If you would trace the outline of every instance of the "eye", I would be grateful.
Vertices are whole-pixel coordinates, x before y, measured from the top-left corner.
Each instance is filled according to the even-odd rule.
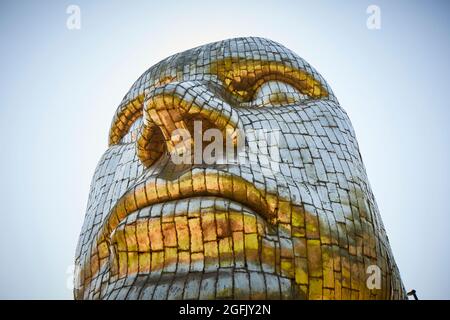
[[[274,106],[287,105],[301,102],[310,99],[308,95],[302,93],[297,89],[290,85],[284,82],[276,80],[265,81],[260,87],[259,86],[256,90],[253,96],[252,105],[259,106],[263,106],[270,105]]]

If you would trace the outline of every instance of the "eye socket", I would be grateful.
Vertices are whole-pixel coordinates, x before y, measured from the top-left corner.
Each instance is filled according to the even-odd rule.
[[[302,93],[297,89],[291,85],[279,80],[271,80],[265,82],[260,86],[256,90],[253,96],[252,104],[258,106],[265,106],[269,105],[276,106],[287,105],[302,102],[311,98],[307,95]]]
[[[133,122],[133,123],[126,134],[121,138],[120,143],[126,144],[129,143],[134,143],[137,139],[139,129],[142,123],[142,116],[138,118]]]
[[[312,99],[309,95],[302,93],[292,85],[280,80],[268,80],[259,85],[254,92],[250,101],[241,103],[241,106],[261,107],[268,106],[280,106],[300,103]],[[125,144],[136,142],[143,119],[139,115],[132,123],[126,132],[119,141],[120,143]]]

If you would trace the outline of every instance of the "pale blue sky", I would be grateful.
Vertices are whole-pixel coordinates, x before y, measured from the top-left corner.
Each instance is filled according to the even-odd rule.
[[[0,162],[0,190],[2,231],[0,235],[0,298],[48,298],[69,299],[73,296],[66,284],[86,206],[90,182],[97,162],[106,148],[109,125],[116,107],[137,77],[154,63],[176,52],[210,42],[238,36],[261,36],[280,42],[310,62],[328,81],[353,123],[371,184],[406,288],[415,288],[420,298],[450,298],[450,211],[448,202],[450,186],[449,107],[450,77],[449,2],[443,1],[213,1],[11,1],[0,1],[0,41],[2,45],[0,64],[0,131],[2,138]],[[71,4],[79,5],[81,10],[81,29],[73,31],[66,29],[66,7]],[[381,30],[368,30],[366,9],[371,3],[381,7]]]

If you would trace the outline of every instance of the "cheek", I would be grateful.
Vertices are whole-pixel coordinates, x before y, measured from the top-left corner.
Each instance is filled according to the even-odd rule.
[[[136,154],[136,150],[134,143],[113,146],[108,149],[102,157],[97,167],[91,184],[91,188],[88,206],[89,210],[95,209],[95,212],[88,212],[88,214],[95,214],[97,219],[97,214],[102,214],[104,218],[110,210],[131,185],[132,186],[137,177],[142,174],[143,168]]]

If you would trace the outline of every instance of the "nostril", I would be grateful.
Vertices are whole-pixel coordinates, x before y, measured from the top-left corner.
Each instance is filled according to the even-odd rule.
[[[159,127],[155,125],[144,125],[144,122],[140,128],[136,142],[137,154],[144,166],[149,167],[154,163],[166,152],[166,148],[165,139]]]
[[[144,165],[150,166],[166,152],[185,152],[186,148],[197,149],[202,149],[206,147],[203,140],[203,134],[210,129],[216,129],[221,132],[223,138],[230,136],[236,136],[242,125],[237,112],[227,103],[210,91],[203,82],[187,81],[178,83],[171,83],[148,94],[144,106],[143,122],[137,141],[137,152],[139,157]],[[201,123],[201,130],[195,126],[196,121]],[[235,145],[237,139],[231,139]],[[182,142],[182,148],[178,148]],[[202,138],[196,140],[198,136]]]
[[[194,150],[204,150],[208,143],[208,141],[205,141],[204,138],[206,135],[205,133],[211,130],[218,130],[214,123],[212,123],[210,119],[197,115],[192,116],[188,116],[186,120],[187,126],[190,134],[193,139],[193,146]]]

